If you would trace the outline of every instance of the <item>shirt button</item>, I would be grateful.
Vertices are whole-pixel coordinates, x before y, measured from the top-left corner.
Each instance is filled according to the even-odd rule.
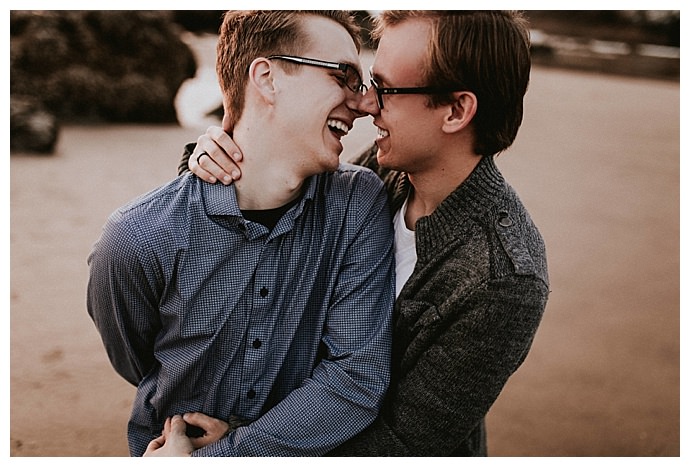
[[[252,389],[250,389],[247,393],[247,397],[248,399],[252,399],[256,396],[256,392]]]
[[[268,289],[266,287],[262,287],[260,291],[261,298],[262,297],[266,297],[268,294]]]
[[[261,347],[262,343],[259,339],[255,339],[252,344],[253,348],[257,349]]]

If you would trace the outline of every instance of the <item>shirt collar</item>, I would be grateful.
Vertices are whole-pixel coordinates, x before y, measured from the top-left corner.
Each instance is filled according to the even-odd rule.
[[[457,188],[428,216],[419,219],[416,225],[417,251],[420,262],[439,251],[449,238],[457,238],[464,235],[465,223],[470,218],[477,217],[482,218],[494,207],[502,193],[506,191],[506,182],[495,164],[493,156],[484,156],[466,180]]]
[[[196,177],[202,197],[204,207],[208,216],[242,216],[238,203],[235,185],[233,184],[227,186],[219,183],[213,184],[207,183]],[[305,202],[314,198],[319,181],[324,176],[320,175],[316,175],[309,178],[305,181],[304,193],[300,202],[295,211],[295,218],[303,211]]]

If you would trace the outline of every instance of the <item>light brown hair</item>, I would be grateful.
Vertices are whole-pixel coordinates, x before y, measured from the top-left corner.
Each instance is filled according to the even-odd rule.
[[[230,118],[230,124],[234,126],[238,121],[244,106],[244,99],[249,67],[254,59],[274,54],[299,55],[309,44],[310,39],[301,27],[302,21],[307,15],[315,15],[331,19],[344,27],[352,38],[358,51],[360,50],[361,40],[358,27],[350,13],[338,10],[292,10],[288,11],[274,10],[253,10],[249,11],[226,11],[220,30],[217,48],[216,70],[223,97],[225,111]],[[288,73],[299,66],[284,62],[280,64]]]
[[[531,64],[528,22],[520,12],[483,10],[475,11],[454,11],[401,10],[383,12],[377,20],[377,25],[373,33],[374,37],[379,38],[387,26],[394,26],[408,19],[418,18],[430,20],[432,30],[428,51],[428,61],[424,64],[427,86],[464,90],[473,92],[477,97],[478,109],[473,121],[475,132],[475,153],[482,155],[492,155],[507,149],[514,141],[523,118],[523,99],[528,87]],[[434,106],[449,103],[450,95],[431,95],[429,103]]]

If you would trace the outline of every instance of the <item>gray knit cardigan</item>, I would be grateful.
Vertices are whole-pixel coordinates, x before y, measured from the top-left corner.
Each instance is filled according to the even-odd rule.
[[[486,456],[485,416],[508,380],[525,359],[544,311],[549,291],[545,247],[541,236],[514,190],[507,184],[491,157],[483,157],[471,175],[429,215],[416,223],[416,246],[418,258],[415,268],[396,301],[394,318],[391,384],[382,410],[376,421],[361,433],[329,454],[344,456]],[[357,161],[377,171],[387,184],[393,211],[399,209],[407,196],[410,185],[405,174],[387,171],[378,167],[374,147]]]

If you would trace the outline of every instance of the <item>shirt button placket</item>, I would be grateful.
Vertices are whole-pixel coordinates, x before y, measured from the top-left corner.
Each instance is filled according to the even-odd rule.
[[[263,376],[267,367],[266,356],[267,347],[261,337],[270,335],[271,325],[275,322],[274,311],[271,307],[271,303],[276,272],[275,262],[268,256],[266,259],[272,261],[261,261],[255,273],[254,281],[254,296],[249,327],[247,331],[249,338],[246,343],[246,354],[244,364],[244,374],[246,382],[244,404],[248,411],[256,411],[264,400],[266,390],[263,383]]]

